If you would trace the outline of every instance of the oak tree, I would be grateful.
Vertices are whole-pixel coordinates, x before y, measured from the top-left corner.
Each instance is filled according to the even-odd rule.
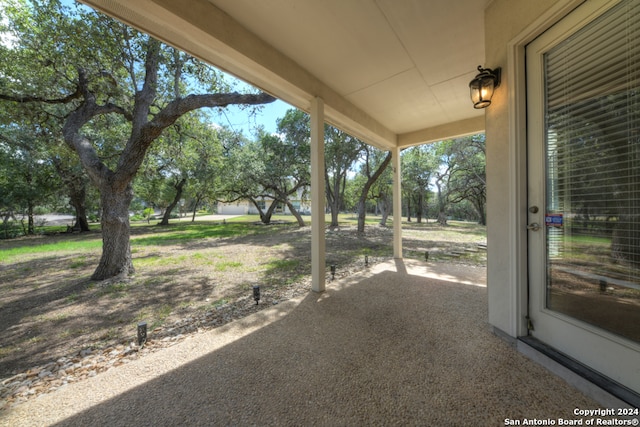
[[[92,277],[96,280],[124,277],[134,273],[130,245],[129,206],[133,198],[132,182],[152,144],[183,115],[201,108],[223,107],[232,104],[256,105],[275,101],[273,97],[264,93],[234,93],[224,82],[219,71],[150,37],[83,6],[66,7],[56,0],[13,0],[4,5],[5,22],[4,29],[11,41],[0,46],[0,63],[4,64],[0,77],[0,99],[7,109],[13,104],[27,104],[58,119],[59,129],[53,129],[77,155],[87,175],[100,192],[103,247],[101,259]],[[108,121],[127,124],[126,130],[116,139],[105,140],[94,124]],[[104,144],[110,144],[114,155],[107,157],[100,156]]]

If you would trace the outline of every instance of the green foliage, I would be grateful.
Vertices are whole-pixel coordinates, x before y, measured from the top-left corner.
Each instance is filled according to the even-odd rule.
[[[214,267],[214,270],[219,272],[223,272],[227,271],[231,269],[238,269],[242,267],[244,263],[237,261],[223,261],[216,263]]]
[[[5,111],[0,113],[0,207],[6,232],[11,215],[18,219],[24,216],[29,218],[29,225],[24,234],[35,234],[33,216],[43,209],[43,205],[52,203],[56,196],[60,195],[59,190],[61,183],[57,176],[47,145],[50,139],[37,125],[30,123],[29,118],[17,115],[9,114]]]
[[[32,254],[50,253],[54,254],[64,252],[71,252],[95,249],[101,247],[102,242],[99,236],[85,240],[77,241],[62,241],[54,243],[37,245],[38,246],[19,246],[2,250],[0,253],[0,262],[10,262],[19,257],[23,257]]]
[[[262,223],[269,224],[276,205],[288,205],[290,210],[297,216],[297,210],[293,203],[304,204],[310,177],[310,136],[308,126],[309,119],[306,113],[293,109],[287,111],[284,117],[278,120],[278,135],[271,135],[259,129],[257,133],[257,140],[237,139],[233,144],[225,144],[227,149],[224,167],[224,179],[221,183],[224,189],[221,199],[229,202],[241,199],[250,200],[260,213]],[[299,214],[297,217],[299,224],[304,224]]]
[[[364,232],[366,220],[367,205],[370,205],[372,210],[377,214],[379,210],[381,215],[380,224],[385,226],[387,218],[391,212],[392,208],[393,192],[393,174],[392,170],[389,166],[392,160],[392,152],[384,152],[376,148],[364,145],[363,150],[363,160],[358,174],[355,179],[358,181],[357,190],[353,197],[356,198],[354,211],[358,212],[358,232]],[[349,186],[347,186],[347,193],[348,195]]]
[[[154,214],[154,209],[152,208],[145,208],[143,211],[143,215],[144,219],[149,220]]]
[[[159,232],[149,237],[132,238],[132,246],[163,245],[176,244],[186,240],[210,238],[233,237],[241,236],[260,231],[256,227],[246,223],[230,223],[224,224],[182,224],[171,227],[167,229],[158,229]]]
[[[69,303],[72,303],[78,300],[79,299],[79,295],[76,293],[71,293],[71,294],[66,297],[68,298],[66,298]]]
[[[200,203],[216,199],[217,194],[221,191],[223,151],[223,138],[227,136],[224,130],[213,129],[205,122],[206,116],[193,112],[183,116],[159,138],[147,154],[135,183],[136,194],[148,206],[154,206],[162,210],[179,208],[181,213],[196,209]],[[142,213],[146,220],[151,216],[146,213]]]
[[[89,180],[100,190],[104,247],[120,256],[103,256],[93,278],[102,279],[132,271],[127,229],[117,226],[127,214],[132,197],[132,183],[150,147],[157,146],[147,165],[150,177],[138,184],[149,205],[166,205],[167,219],[185,191],[193,200],[194,211],[202,199],[213,196],[208,189],[217,187],[216,176],[222,151],[220,141],[213,137],[204,114],[194,113],[204,108],[220,108],[232,104],[255,105],[273,101],[273,97],[263,94],[220,93],[231,89],[218,70],[125,25],[80,4],[69,6],[58,0],[7,0],[3,4],[0,32],[5,42],[0,44],[0,96],[4,108],[0,109],[0,141],[10,149],[1,148],[23,163],[9,167],[0,180],[0,189],[19,188],[12,176],[18,171],[31,171],[30,165],[37,165],[40,170],[53,163],[68,188],[68,196],[80,219],[85,216],[88,190],[82,183]],[[13,212],[15,203],[26,203],[28,215],[42,201],[35,198],[47,193],[31,173],[23,178],[27,185],[18,192],[26,202],[5,196],[0,211]],[[74,151],[80,163],[67,162],[59,149],[61,142]],[[33,156],[36,141],[47,140],[46,154]],[[15,141],[25,141],[28,148],[16,147]],[[75,173],[81,163],[86,175]],[[35,195],[30,191],[32,187],[41,190]],[[21,132],[18,138],[14,134],[14,128]],[[44,182],[55,186],[54,179]]]
[[[444,187],[445,195],[439,199],[439,203],[453,204],[466,203],[471,205],[476,212],[471,215],[466,215],[464,219],[475,219],[483,226],[486,222],[485,216],[486,190],[486,177],[485,134],[479,134],[440,143],[437,151],[440,156],[440,163],[446,166],[446,174],[437,176],[436,184],[445,183]]]
[[[429,201],[429,189],[432,184],[433,177],[438,173],[439,163],[437,155],[433,145],[422,145],[405,150],[402,155],[402,162],[401,166],[402,178],[402,187],[404,202],[406,209],[406,214],[410,219],[414,214],[419,222],[425,217],[427,205]]]
[[[433,144],[414,147],[404,151],[402,157],[403,200],[407,216],[415,215],[419,220],[429,212],[431,216],[435,216],[442,225],[446,224],[448,215],[467,220],[476,220],[481,224],[485,224],[486,179],[485,174],[486,161],[485,156],[485,138],[483,133],[472,136],[438,142]]]
[[[361,157],[365,146],[364,142],[332,126],[325,125],[325,165],[326,189],[327,203],[330,209],[332,217],[331,226],[338,226],[338,214],[345,209],[345,202],[346,180],[347,176],[353,169],[357,160]]]
[[[266,263],[266,268],[283,271],[289,271],[297,269],[300,266],[301,262],[300,260],[292,259],[274,259]]]

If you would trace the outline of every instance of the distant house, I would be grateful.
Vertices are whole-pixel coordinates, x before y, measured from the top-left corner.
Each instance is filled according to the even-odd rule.
[[[223,215],[256,215],[260,213],[257,208],[249,199],[241,199],[237,201],[228,203],[218,202],[217,209],[217,213]],[[301,214],[310,214],[311,210],[310,202],[303,197],[304,193],[304,190],[299,190],[296,199],[290,199],[292,206]],[[285,204],[281,202],[275,202],[279,204],[275,209],[274,213],[283,214],[291,214],[289,207]],[[275,201],[272,199],[264,198],[258,201],[261,210],[266,211]]]

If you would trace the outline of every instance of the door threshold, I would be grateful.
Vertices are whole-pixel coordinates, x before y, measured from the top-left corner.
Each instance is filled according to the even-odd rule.
[[[605,407],[624,408],[631,406],[635,408],[640,407],[640,394],[606,377],[536,339],[530,336],[518,337],[516,346],[520,352],[560,377],[579,390]]]

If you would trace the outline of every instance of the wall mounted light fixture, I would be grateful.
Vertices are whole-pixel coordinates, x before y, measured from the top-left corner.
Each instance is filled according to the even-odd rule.
[[[474,108],[479,109],[488,107],[491,103],[491,101],[495,88],[499,86],[500,82],[501,68],[497,68],[494,70],[478,66],[479,73],[469,84],[471,99],[474,105]]]

